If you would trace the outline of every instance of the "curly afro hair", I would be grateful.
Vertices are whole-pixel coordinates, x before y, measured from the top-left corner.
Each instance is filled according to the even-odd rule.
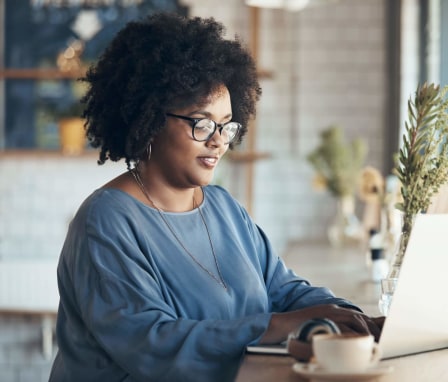
[[[82,80],[88,83],[88,91],[81,101],[85,104],[86,132],[91,145],[96,148],[100,147],[98,164],[102,164],[108,159],[116,161],[124,158],[128,167],[143,158],[150,141],[165,125],[165,113],[171,109],[184,107],[201,103],[216,89],[223,84],[227,87],[231,96],[233,119],[241,123],[242,127],[239,137],[231,146],[240,142],[247,131],[247,124],[250,118],[255,115],[255,105],[261,94],[254,61],[248,51],[238,39],[232,40],[223,39],[224,27],[212,18],[187,18],[176,14],[158,13],[141,20],[128,23],[115,37],[95,65],[90,68]]]

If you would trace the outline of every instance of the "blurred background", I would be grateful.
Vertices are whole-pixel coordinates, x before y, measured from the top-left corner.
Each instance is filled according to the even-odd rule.
[[[213,17],[225,25],[229,37],[237,35],[246,43],[257,61],[263,94],[245,142],[225,159],[217,171],[215,182],[224,186],[242,203],[270,238],[280,256],[300,240],[328,241],[328,228],[337,212],[338,206],[332,193],[316,184],[316,172],[308,159],[309,154],[321,143],[322,135],[329,127],[337,127],[347,140],[361,139],[367,149],[361,165],[374,167],[385,177],[391,174],[407,111],[407,100],[424,81],[448,85],[448,0],[262,0],[258,1],[226,0],[0,0],[0,186],[0,382],[46,381],[56,348],[53,332],[58,300],[55,269],[68,224],[81,201],[96,188],[126,169],[125,162],[96,165],[97,153],[88,147],[77,125],[63,126],[79,114],[78,101],[83,92],[82,85],[76,81],[126,22],[157,11],[172,11],[191,16]],[[362,221],[365,217],[366,207],[355,194],[355,213]]]

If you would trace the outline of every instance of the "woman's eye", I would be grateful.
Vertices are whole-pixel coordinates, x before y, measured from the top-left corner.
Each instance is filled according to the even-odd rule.
[[[196,129],[205,130],[210,130],[210,131],[214,129],[214,124],[211,120],[205,119],[203,119],[198,122],[195,127]]]

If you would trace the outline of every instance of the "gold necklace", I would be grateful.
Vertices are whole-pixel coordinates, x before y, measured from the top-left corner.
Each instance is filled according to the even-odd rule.
[[[227,290],[226,284],[221,273],[217,258],[211,238],[210,232],[203,215],[193,196],[193,208],[197,207],[202,221],[207,233],[215,264],[219,275],[219,279],[208,269],[187,249],[166,219],[163,215],[164,211],[155,204],[152,200],[142,180],[137,168],[135,166],[133,169],[129,170],[131,173],[135,181],[145,196],[152,205],[157,211],[162,220],[174,237],[179,244],[195,263],[211,277],[220,285]]]

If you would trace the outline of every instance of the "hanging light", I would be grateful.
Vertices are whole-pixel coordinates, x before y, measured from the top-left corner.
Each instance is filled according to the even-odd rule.
[[[284,9],[292,11],[298,11],[304,8],[309,4],[309,0],[246,0],[246,5],[255,7],[266,8],[280,9]]]
[[[249,6],[263,8],[279,9],[283,9],[289,11],[299,11],[309,6],[322,5],[337,0],[245,0],[245,4]]]

